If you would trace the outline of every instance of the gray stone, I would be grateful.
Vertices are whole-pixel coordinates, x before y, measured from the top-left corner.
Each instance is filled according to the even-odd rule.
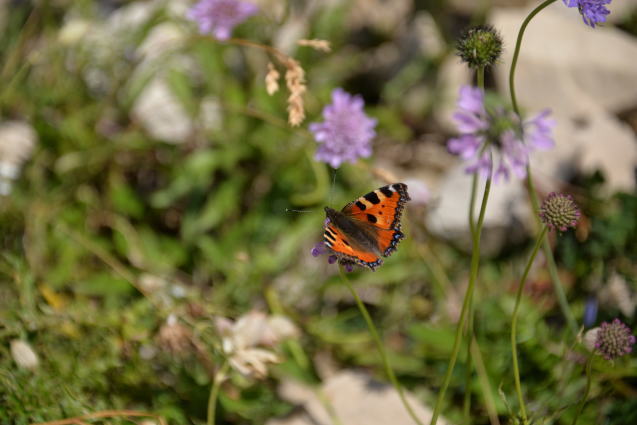
[[[378,382],[362,372],[344,371],[327,379],[321,388],[315,391],[299,384],[288,382],[282,385],[280,393],[283,398],[303,406],[305,411],[285,418],[269,420],[266,425],[330,425],[334,424],[361,425],[413,425],[414,422],[405,409],[395,389],[390,385]],[[429,423],[432,414],[432,410],[424,406],[408,392],[405,396],[416,414],[423,423]],[[443,418],[439,418],[438,424],[445,425],[449,423]]]
[[[506,242],[523,240],[532,225],[532,217],[523,182],[513,178],[508,182],[492,183],[486,210],[481,245],[481,250],[485,255],[496,254]],[[426,222],[429,230],[434,234],[458,245],[461,249],[471,250],[471,242],[468,221],[468,214],[471,192],[472,176],[464,174],[465,164],[458,164],[447,171],[443,177],[433,196],[434,200],[429,206]],[[480,179],[477,192],[474,213],[477,222],[482,197],[484,190],[484,179]]]
[[[516,72],[516,93],[520,106],[532,114],[547,107],[552,110],[557,121],[555,132],[557,146],[553,151],[535,154],[532,163],[538,178],[544,183],[547,191],[555,189],[572,172],[591,172],[599,169],[605,174],[608,191],[631,190],[635,187],[634,169],[637,164],[637,141],[633,132],[613,115],[637,106],[637,68],[634,63],[637,56],[637,41],[625,33],[611,27],[590,28],[583,23],[576,9],[565,8],[561,2],[557,2],[540,13],[527,28]],[[508,94],[508,72],[518,30],[529,9],[495,10],[490,21],[502,34],[506,46],[510,46],[504,53],[501,65],[496,68],[496,81],[502,92]]]

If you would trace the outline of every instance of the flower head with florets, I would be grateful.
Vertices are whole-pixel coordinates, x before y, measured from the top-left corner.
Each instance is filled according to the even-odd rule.
[[[577,205],[574,201],[571,195],[556,193],[550,193],[541,205],[539,214],[541,221],[552,230],[557,229],[562,232],[571,227],[575,228],[581,215],[580,211]]]
[[[199,30],[202,34],[210,34],[219,40],[225,40],[229,39],[235,26],[241,23],[258,12],[258,6],[249,2],[238,0],[201,0],[187,11],[187,17],[198,24]]]
[[[502,52],[503,41],[501,37],[494,27],[487,25],[482,25],[470,28],[465,31],[456,43],[456,54],[470,67],[475,68],[491,66],[496,64]]]
[[[512,172],[518,178],[526,178],[526,167],[529,161],[529,154],[535,150],[547,150],[554,146],[551,132],[555,122],[547,117],[550,112],[546,110],[529,119],[522,121],[495,95],[486,95],[478,87],[464,86],[459,90],[458,109],[454,115],[460,135],[449,140],[447,145],[450,152],[458,155],[467,162],[466,173],[479,173],[486,178],[493,177],[496,182],[501,179],[508,180]]]
[[[325,107],[322,114],[325,121],[318,123],[311,123],[309,129],[313,134],[315,139],[319,145],[315,156],[316,160],[327,163],[334,168],[338,168],[343,162],[355,163],[357,159],[369,157],[372,153],[371,142],[376,134],[374,129],[377,123],[375,119],[368,117],[364,111],[364,102],[361,96],[349,94],[342,89],[338,88],[332,92],[332,103]]]
[[[577,7],[585,24],[586,24],[593,28],[598,24],[606,21],[606,16],[610,14],[610,12],[605,6],[606,4],[610,4],[612,0],[562,0],[568,8]]]
[[[616,318],[610,323],[604,322],[596,329],[594,347],[596,352],[600,354],[607,360],[612,360],[632,352],[632,347],[635,343],[636,339],[629,327]]]

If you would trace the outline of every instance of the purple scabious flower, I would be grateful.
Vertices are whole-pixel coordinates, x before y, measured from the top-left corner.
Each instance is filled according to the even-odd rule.
[[[316,160],[327,163],[334,168],[338,168],[343,162],[355,163],[358,158],[367,158],[372,154],[371,143],[376,134],[374,129],[377,123],[375,119],[368,117],[364,111],[364,101],[360,95],[350,95],[341,88],[337,88],[332,93],[332,103],[325,107],[322,114],[324,121],[320,123],[311,123],[308,128],[313,134],[316,141],[320,144],[315,155]]]
[[[464,86],[460,88],[456,114],[452,115],[456,122],[460,135],[449,140],[447,145],[450,152],[458,155],[468,163],[465,171],[472,174],[477,172],[486,178],[492,177],[496,182],[501,179],[508,180],[512,172],[517,178],[525,178],[530,153],[536,150],[548,150],[554,146],[551,132],[555,124],[548,116],[551,111],[545,110],[533,117],[521,122],[516,114],[506,108],[499,99],[491,97],[485,100],[485,95],[478,87]]]
[[[248,2],[237,0],[201,0],[187,11],[187,17],[198,24],[199,30],[202,34],[210,34],[219,40],[228,40],[234,27],[258,12],[258,7],[254,4]]]
[[[610,12],[604,5],[611,3],[611,0],[562,0],[568,8],[577,7],[585,24],[589,25],[590,27],[595,28],[595,25],[606,21],[606,16],[610,14]]]
[[[616,318],[611,323],[603,322],[597,332],[594,347],[606,360],[612,360],[632,352],[632,347],[635,343],[636,339],[629,327]]]

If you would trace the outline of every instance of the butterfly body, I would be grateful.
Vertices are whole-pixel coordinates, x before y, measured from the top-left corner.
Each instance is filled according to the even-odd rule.
[[[405,203],[410,200],[406,185],[402,183],[394,183],[380,188],[367,194],[348,204],[340,212],[326,206],[327,221],[324,234],[324,243],[339,259],[342,264],[355,263],[373,270],[383,263],[381,257],[387,257],[396,250],[396,245],[404,236],[400,229],[400,220]]]

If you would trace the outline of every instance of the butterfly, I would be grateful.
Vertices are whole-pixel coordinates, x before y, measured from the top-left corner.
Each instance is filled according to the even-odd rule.
[[[400,220],[405,203],[410,200],[407,190],[407,185],[403,183],[396,183],[379,188],[346,205],[340,212],[325,206],[327,218],[324,233],[324,243],[337,257],[340,263],[346,265],[357,264],[374,270],[383,263],[381,257],[387,257],[394,252],[399,241],[405,237],[400,228]]]

